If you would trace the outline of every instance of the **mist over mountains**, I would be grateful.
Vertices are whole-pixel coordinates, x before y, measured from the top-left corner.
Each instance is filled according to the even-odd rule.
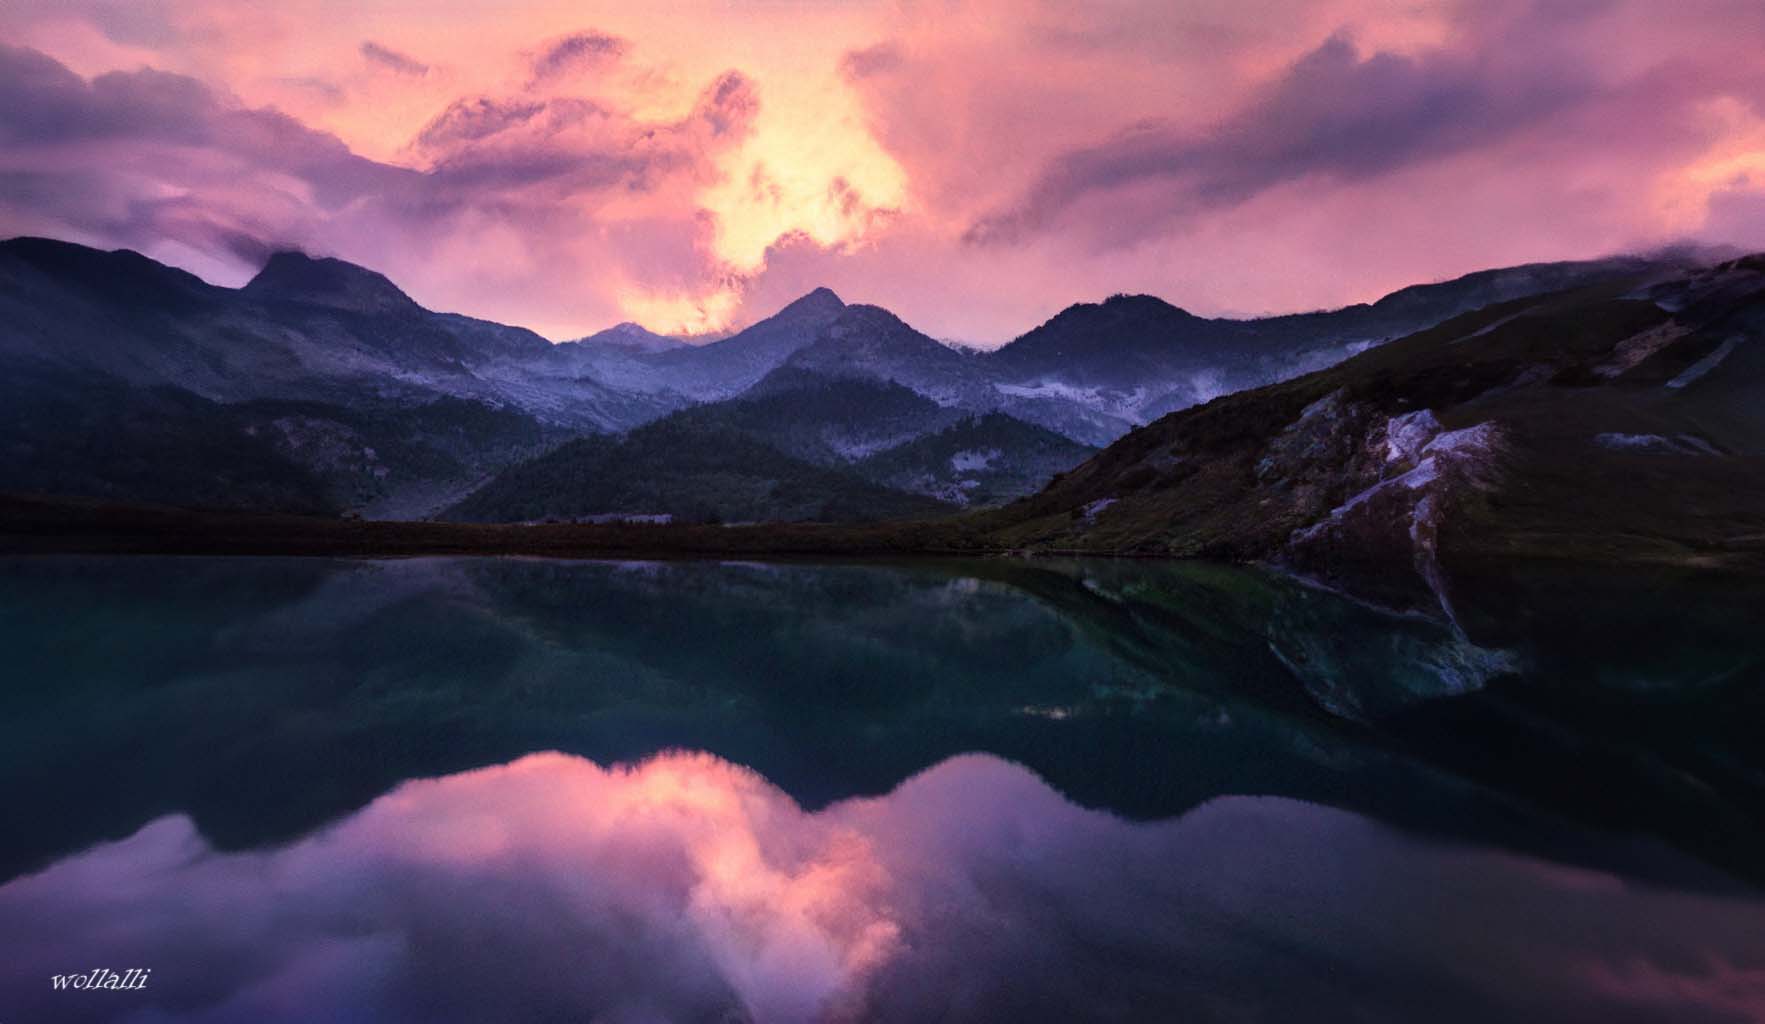
[[[992,353],[967,352],[930,339],[884,308],[849,303],[820,288],[731,336],[695,346],[627,324],[557,345],[526,329],[422,308],[382,274],[343,261],[279,252],[241,289],[220,288],[129,251],[104,252],[65,242],[20,237],[0,244],[0,468],[7,491],[386,518],[456,517],[491,521],[652,515],[722,521],[879,519],[993,505],[1024,496],[1138,426],[1221,395],[1289,379],[1487,304],[1607,281],[1684,271],[1689,257],[1631,258],[1514,267],[1402,290],[1367,306],[1256,320],[1204,319],[1147,295],[1072,306]]]

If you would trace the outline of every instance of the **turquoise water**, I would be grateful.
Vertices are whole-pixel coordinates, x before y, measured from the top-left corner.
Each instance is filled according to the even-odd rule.
[[[1202,565],[1062,561],[869,564],[140,558],[0,561],[0,644],[10,663],[0,701],[0,947],[0,1020],[1042,1019],[1341,1020],[1756,1020],[1765,1008],[1765,756],[1757,751],[1765,648],[1748,585],[1566,574],[1487,583],[1461,600],[1469,636],[1262,573]],[[138,991],[55,991],[54,975],[151,968]]]

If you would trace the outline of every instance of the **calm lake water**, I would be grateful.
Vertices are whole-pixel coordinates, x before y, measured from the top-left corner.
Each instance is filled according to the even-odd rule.
[[[1002,560],[853,565],[437,559],[374,562],[303,559],[46,558],[0,561],[0,1022],[692,1020],[1765,1021],[1765,595],[1757,585],[1559,574],[1486,582],[1458,601],[1465,630],[1389,614],[1267,574],[1202,565]],[[143,989],[56,991],[54,976],[150,968]]]

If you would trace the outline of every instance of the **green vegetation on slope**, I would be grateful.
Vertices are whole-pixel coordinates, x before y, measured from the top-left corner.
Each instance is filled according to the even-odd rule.
[[[315,473],[284,455],[269,438],[248,433],[237,410],[173,387],[138,388],[98,375],[23,371],[0,375],[0,478],[10,492],[85,496],[120,502],[144,501],[333,515],[343,506]]]
[[[962,420],[935,434],[921,437],[861,461],[855,469],[867,478],[893,488],[927,494],[970,507],[992,506],[1036,492],[1058,473],[1066,471],[1095,453],[1096,449],[1002,413],[991,413]]]
[[[844,466],[853,458],[890,447],[951,422],[958,414],[909,389],[892,381],[858,378],[835,378],[788,368],[774,371],[752,389],[734,399],[694,406],[672,414],[664,420],[674,430],[698,432],[711,442],[737,433],[796,458],[823,465]]]
[[[950,510],[941,502],[880,487],[848,472],[810,464],[739,433],[708,433],[693,421],[668,418],[619,438],[599,436],[572,441],[541,457],[506,470],[446,513],[445,518],[470,522],[509,522],[616,515],[667,515],[685,521],[821,521],[840,522],[934,516]]]

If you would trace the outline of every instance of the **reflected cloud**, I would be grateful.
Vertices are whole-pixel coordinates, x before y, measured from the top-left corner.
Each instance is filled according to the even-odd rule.
[[[1138,824],[1071,805],[1025,768],[987,755],[956,756],[882,795],[807,812],[758,774],[708,754],[676,752],[613,768],[556,752],[400,787],[344,821],[281,849],[217,853],[184,817],[170,817],[0,888],[0,936],[13,955],[0,971],[0,992],[20,1019],[288,1020],[721,1019],[768,1021],[1060,1018],[1391,1020],[1753,1020],[1765,1011],[1765,904],[1640,886],[1607,875],[1484,850],[1426,844],[1352,814],[1276,798],[1221,798],[1175,821]],[[47,977],[106,963],[153,968],[152,985],[135,993],[51,993]]]

